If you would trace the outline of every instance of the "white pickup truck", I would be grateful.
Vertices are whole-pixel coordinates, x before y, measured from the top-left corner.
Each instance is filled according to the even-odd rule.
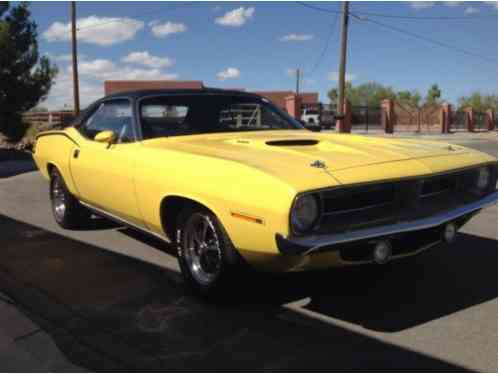
[[[304,108],[301,116],[301,120],[305,123],[311,125],[315,125],[319,126],[320,124],[320,115],[318,109],[307,108],[305,110]]]

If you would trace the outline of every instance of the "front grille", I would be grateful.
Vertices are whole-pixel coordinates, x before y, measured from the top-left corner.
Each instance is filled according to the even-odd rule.
[[[322,206],[322,216],[315,229],[316,233],[328,233],[341,232],[423,218],[481,199],[485,195],[477,193],[474,189],[478,168],[448,174],[422,178],[376,184],[340,189],[323,190],[318,192]],[[485,194],[492,192],[495,188],[497,175],[496,168],[492,168],[492,182],[489,189]]]

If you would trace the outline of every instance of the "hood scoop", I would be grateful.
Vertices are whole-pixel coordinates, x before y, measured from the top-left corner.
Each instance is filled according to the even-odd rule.
[[[319,141],[314,139],[292,139],[288,140],[277,140],[267,141],[266,144],[270,146],[289,146],[287,147],[296,146],[311,146],[316,145],[320,142]]]

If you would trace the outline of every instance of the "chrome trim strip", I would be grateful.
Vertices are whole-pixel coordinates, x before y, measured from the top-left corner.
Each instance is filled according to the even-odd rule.
[[[286,240],[296,245],[310,248],[302,254],[306,255],[316,251],[322,247],[356,241],[383,236],[400,233],[421,230],[438,226],[449,221],[455,220],[460,217],[495,204],[498,202],[498,191],[496,191],[480,200],[434,216],[414,221],[402,222],[395,224],[354,231],[345,233],[325,235],[314,235],[303,237],[287,238]]]
[[[119,224],[121,224],[140,231],[147,234],[151,235],[168,243],[172,243],[170,239],[164,236],[155,233],[147,229],[138,226],[117,216],[107,212],[83,201],[79,200],[80,204],[93,211],[97,214],[99,214]]]

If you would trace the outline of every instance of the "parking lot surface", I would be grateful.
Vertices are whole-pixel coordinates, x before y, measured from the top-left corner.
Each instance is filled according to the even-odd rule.
[[[94,228],[84,231],[59,230],[51,216],[46,182],[25,164],[17,169],[0,162],[0,292],[0,309],[6,311],[0,313],[0,370],[138,370],[269,371],[275,370],[380,371],[498,371],[498,321],[498,207],[490,208],[469,222],[454,245],[440,247],[416,257],[384,266],[371,266],[273,277],[253,274],[247,286],[233,289],[224,304],[210,304],[190,295],[184,288],[172,250],[167,245],[103,220],[96,221]],[[498,139],[458,136],[448,140],[498,156]],[[147,259],[148,263],[121,254]]]

